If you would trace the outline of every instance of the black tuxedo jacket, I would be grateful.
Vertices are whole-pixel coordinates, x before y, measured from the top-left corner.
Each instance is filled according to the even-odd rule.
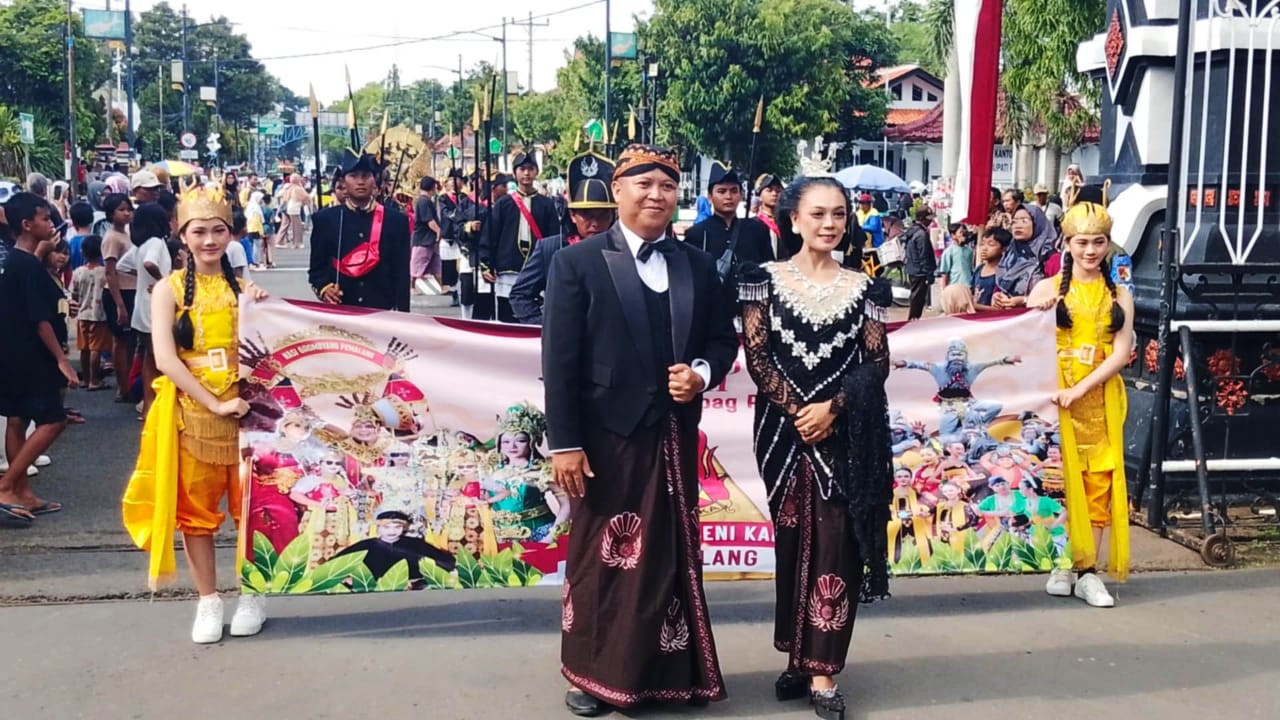
[[[343,205],[335,205],[314,213],[308,280],[315,291],[336,280],[342,292],[342,304],[386,310],[410,311],[409,265],[411,235],[407,216],[392,206],[385,206],[381,237],[379,263],[364,276],[356,278],[338,274],[333,262],[368,240],[372,228],[373,214],[355,212]]]
[[[627,438],[636,430],[651,405],[669,393],[665,383],[657,383],[660,373],[644,297],[644,286],[619,225],[615,224],[610,230],[555,252],[551,265],[544,308],[542,354],[549,446],[553,450],[583,447],[586,428],[599,427]],[[720,283],[712,257],[698,250],[677,242],[675,251],[666,256],[675,363],[691,364],[697,358],[710,364],[710,386],[717,386],[732,368],[739,344],[733,324],[736,297]],[[675,407],[685,421],[697,423],[701,415],[700,397],[689,404]]]

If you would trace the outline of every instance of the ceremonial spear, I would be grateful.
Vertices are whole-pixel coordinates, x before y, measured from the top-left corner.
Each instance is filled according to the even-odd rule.
[[[763,93],[759,100],[756,111],[754,120],[752,141],[750,147],[748,167],[747,165],[748,175],[746,181],[748,184],[748,196],[751,189],[751,185],[754,181],[754,164],[758,138],[761,132],[762,127],[764,104]]]
[[[496,76],[492,76],[490,86],[484,97],[484,115],[483,119],[485,154],[485,174],[487,182],[491,182],[491,155],[488,151],[488,140],[492,132],[492,118],[494,98],[496,91]],[[482,232],[491,232],[492,209],[492,199],[486,209],[485,221],[482,227]],[[496,285],[496,269],[493,290],[494,305],[493,316],[494,321],[499,321],[499,304]],[[490,198],[492,198],[492,191],[490,187]],[[481,144],[477,142],[477,148]],[[495,237],[494,242],[498,242]]]
[[[313,147],[316,161],[315,176],[317,199],[317,209],[323,207],[322,162],[319,122],[319,105],[312,84],[309,99],[313,133]]]
[[[348,118],[352,150],[357,153],[361,153],[363,145],[361,142],[356,120],[356,110],[354,102],[354,95],[351,84],[351,79],[348,67],[344,65],[345,78],[348,90],[349,102],[349,116]]]

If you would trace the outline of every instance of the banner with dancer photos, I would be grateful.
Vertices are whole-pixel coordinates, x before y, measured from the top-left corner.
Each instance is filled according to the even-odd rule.
[[[246,591],[276,594],[338,593],[437,588],[517,587],[560,583],[569,531],[567,497],[552,481],[546,449],[539,329],[353,309],[274,299],[245,305],[242,316],[241,371],[252,410],[242,427],[242,478],[246,484],[241,581]],[[1048,400],[1055,389],[1056,354],[1051,313],[1023,313],[934,319],[890,329],[893,370],[888,381],[896,469],[889,536],[892,568],[896,574],[1046,571],[1068,558],[1056,413]],[[741,356],[724,382],[705,393],[698,456],[703,564],[708,579],[763,578],[775,570],[767,498],[752,453],[752,418],[757,396]]]

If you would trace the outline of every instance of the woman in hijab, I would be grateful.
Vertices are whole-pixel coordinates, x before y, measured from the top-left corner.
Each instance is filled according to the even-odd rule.
[[[1012,213],[1011,232],[1014,240],[1001,259],[1000,269],[997,275],[997,289],[993,298],[993,305],[1000,309],[1011,309],[1025,306],[1026,297],[1034,285],[1045,277],[1045,263],[1056,251],[1056,233],[1042,211],[1032,205],[1020,204]]]

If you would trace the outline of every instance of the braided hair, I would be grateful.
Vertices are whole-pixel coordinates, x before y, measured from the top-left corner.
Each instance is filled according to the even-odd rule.
[[[788,256],[794,255],[803,249],[803,240],[792,224],[791,213],[798,209],[801,199],[812,188],[825,186],[839,191],[845,198],[847,223],[844,238],[838,250],[842,249],[846,252],[845,267],[861,267],[863,242],[853,242],[853,232],[856,226],[856,221],[847,190],[834,177],[824,176],[802,176],[790,183],[783,191],[779,199],[777,211],[775,216],[779,232],[779,243],[786,251]],[[859,237],[863,234],[858,226]]]
[[[193,304],[196,286],[196,270],[194,254],[189,251],[185,271],[182,311],[174,328],[175,341],[182,348],[188,350],[194,350],[195,328],[191,318],[190,309]],[[228,258],[224,251],[220,260],[220,264],[223,276],[233,293],[238,297],[241,291],[241,287]]]
[[[1064,301],[1069,291],[1072,279],[1074,261],[1070,252],[1062,252],[1062,268],[1060,274],[1059,301],[1056,308],[1057,326],[1064,329],[1070,329],[1073,324],[1071,314]],[[1110,331],[1116,332],[1123,328],[1125,321],[1125,315],[1124,310],[1117,301],[1117,287],[1111,271],[1111,264],[1109,259],[1104,259],[1099,269],[1112,299],[1110,314]]]

